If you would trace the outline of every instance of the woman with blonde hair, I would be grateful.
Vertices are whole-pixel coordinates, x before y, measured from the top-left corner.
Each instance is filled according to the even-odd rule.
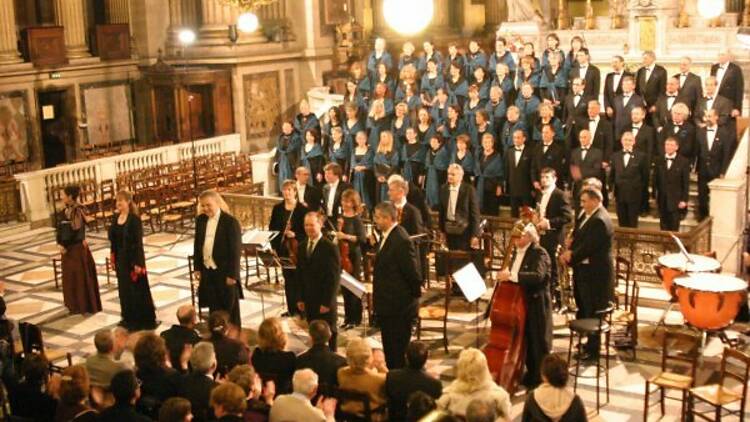
[[[373,160],[374,173],[376,178],[376,204],[388,199],[387,193],[388,189],[387,180],[390,175],[395,174],[399,172],[400,156],[399,152],[395,145],[393,133],[389,131],[383,131],[380,135],[380,139]]]
[[[373,352],[366,340],[357,337],[350,339],[346,349],[346,355],[348,366],[339,369],[337,376],[339,385],[341,389],[367,394],[370,402],[370,407],[373,411],[372,420],[377,421],[386,420],[384,412],[387,399],[385,393],[385,375],[372,368]],[[343,402],[341,406],[342,410],[353,413],[363,412],[360,404]]]
[[[90,391],[90,381],[88,373],[84,365],[75,365],[64,369],[62,375],[59,388],[59,396],[58,405],[55,416],[55,422],[92,422],[97,420],[97,412],[88,404],[88,400]]]
[[[385,100],[383,99],[373,99],[368,117],[366,126],[369,132],[368,143],[373,150],[377,149],[380,139],[380,134],[385,131],[389,131],[391,126],[391,117],[388,113]]]
[[[450,385],[443,390],[443,394],[437,401],[438,408],[449,411],[456,415],[465,416],[468,405],[475,399],[479,398],[491,402],[496,409],[499,416],[510,419],[510,395],[501,387],[496,384],[492,379],[484,353],[475,348],[467,348],[461,352],[456,363],[456,378]]]
[[[367,241],[367,235],[361,218],[362,208],[362,202],[359,193],[353,189],[346,189],[341,196],[342,212],[337,223],[337,230],[335,234],[338,242],[347,242],[349,253],[348,257],[352,267],[348,270],[352,276],[361,281],[363,280],[362,272],[363,248]],[[360,325],[362,321],[362,301],[347,289],[341,288],[344,301],[345,319],[341,329],[350,329]]]
[[[120,302],[122,320],[120,324],[131,331],[155,329],[156,325],[155,309],[149,285],[145,263],[145,256],[143,244],[143,229],[137,206],[134,201],[132,193],[124,190],[118,192],[116,196],[116,210],[109,228],[108,237],[111,244],[111,262],[115,269],[118,283],[118,294]]]
[[[278,394],[286,394],[292,392],[292,378],[295,370],[296,362],[296,356],[293,352],[285,350],[287,345],[287,337],[283,330],[280,319],[276,318],[267,318],[260,325],[258,329],[258,346],[254,349],[251,359],[251,363],[262,379],[264,384],[269,381],[274,381],[276,384],[276,390]]]

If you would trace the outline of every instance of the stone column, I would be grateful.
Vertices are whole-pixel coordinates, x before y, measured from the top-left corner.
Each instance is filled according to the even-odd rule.
[[[175,33],[180,30],[184,23],[183,18],[183,4],[182,0],[169,0],[170,31]]]
[[[201,11],[202,23],[200,30],[199,42],[219,38],[224,38],[228,39],[228,25],[233,24],[232,17],[233,13],[231,7],[217,0],[201,0]]]
[[[446,29],[450,28],[450,0],[434,0],[434,11],[432,23],[432,28],[439,29]]]
[[[79,58],[90,57],[89,48],[87,44],[86,31],[86,21],[84,0],[55,0],[54,6],[56,24],[64,27],[64,36],[67,53],[67,57],[71,59]]]
[[[497,31],[501,23],[507,19],[506,0],[486,0],[485,5],[485,29],[489,32],[493,32]]]
[[[0,64],[9,64],[22,62],[17,46],[17,39],[15,13],[14,0],[0,0]]]
[[[129,0],[107,0],[105,5],[106,11],[107,22],[111,24],[125,24],[129,23],[130,19],[129,12]]]

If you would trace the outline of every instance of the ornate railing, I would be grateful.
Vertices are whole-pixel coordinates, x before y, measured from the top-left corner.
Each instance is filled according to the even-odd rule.
[[[19,183],[10,177],[6,179],[0,179],[0,223],[18,220],[22,214],[21,209],[19,187]]]
[[[255,195],[227,193],[222,195],[229,208],[229,212],[238,219],[243,230],[255,228],[258,229],[266,229],[269,223],[273,206],[282,201],[282,198]]]

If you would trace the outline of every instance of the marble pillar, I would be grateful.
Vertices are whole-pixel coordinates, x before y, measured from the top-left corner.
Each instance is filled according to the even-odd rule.
[[[439,29],[437,28],[443,29],[450,28],[450,0],[434,0],[434,11],[432,23],[432,28]]]
[[[0,64],[9,64],[22,62],[17,46],[17,39],[14,0],[0,0]]]
[[[129,23],[130,19],[129,12],[129,0],[106,0],[105,6],[106,12],[107,22],[111,24],[125,24]]]
[[[203,41],[207,41],[211,39],[224,38],[228,39],[228,26],[236,22],[236,13],[231,6],[223,3],[219,0],[201,0],[201,12],[202,24],[200,28],[199,42]]]
[[[171,32],[178,32],[183,25],[183,0],[169,0],[169,7],[170,29]]]
[[[485,7],[485,29],[494,33],[503,21],[507,20],[506,0],[486,0]]]
[[[85,0],[55,0],[54,5],[56,24],[64,27],[64,36],[67,53],[67,58],[72,59],[90,57],[89,48],[87,44],[86,29],[86,15]]]

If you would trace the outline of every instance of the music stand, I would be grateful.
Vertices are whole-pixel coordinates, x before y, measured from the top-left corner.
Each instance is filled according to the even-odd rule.
[[[473,263],[469,263],[464,266],[452,274],[453,278],[463,294],[466,300],[470,303],[474,303],[475,307],[475,313],[479,316],[479,299],[487,292],[487,287],[483,278]],[[476,343],[478,349],[479,346],[479,322],[475,325]]]
[[[360,301],[367,300],[366,295],[368,294],[366,286],[346,271],[342,270],[341,272],[340,281],[341,286],[348,290],[360,300]],[[369,329],[369,315],[367,319],[365,317],[364,334],[366,337]]]
[[[280,233],[277,231],[264,231],[255,229],[251,229],[242,234],[242,246],[246,259],[246,273],[245,288],[249,291],[254,291],[258,293],[261,300],[262,316],[265,320],[265,302],[262,289],[254,289],[255,285],[262,284],[260,273],[260,268],[261,264],[265,268],[267,280],[270,284],[270,268],[274,268],[276,280],[278,284],[278,268],[287,268],[281,263],[281,259],[271,247],[271,241]],[[256,264],[256,274],[258,281],[253,284],[250,283],[249,272],[249,265],[247,261],[248,256],[255,256]]]

